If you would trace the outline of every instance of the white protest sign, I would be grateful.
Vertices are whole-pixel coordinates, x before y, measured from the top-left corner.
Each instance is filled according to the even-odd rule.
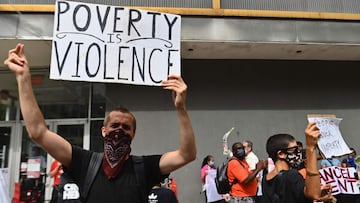
[[[321,135],[318,141],[318,146],[319,148],[326,158],[330,158],[333,156],[341,156],[350,153],[349,147],[348,147],[343,138],[339,129],[339,125],[342,119],[343,118],[337,118],[315,117],[309,117],[308,120],[310,122],[316,122],[317,127],[321,130],[320,131]]]
[[[3,203],[10,203],[9,191],[8,190],[10,185],[9,184],[9,168],[0,168],[0,202]]]
[[[40,172],[41,160],[39,159],[34,159],[30,158],[32,159],[28,159],[27,166],[27,178],[39,178],[40,176]]]
[[[144,85],[160,86],[162,81],[167,79],[170,74],[181,75],[180,62],[180,44],[181,16],[171,14],[99,4],[93,4],[58,0],[55,5],[54,26],[50,73],[50,79],[56,79],[78,81],[101,82],[122,83]]]
[[[223,199],[221,195],[217,192],[215,181],[216,175],[216,169],[209,169],[207,172],[207,174],[205,180],[206,185],[205,183],[206,190],[205,190],[207,197],[207,201],[210,202],[216,202],[222,199]]]
[[[358,181],[355,176],[356,171],[355,168],[351,167],[344,168],[335,166],[331,167],[329,167],[319,170],[320,174],[320,180],[322,185],[329,184],[332,186],[332,194],[335,195],[340,193],[345,194],[360,194],[359,188],[358,185]]]
[[[232,154],[231,150],[229,150],[228,143],[228,137],[235,128],[233,127],[225,133],[222,139],[223,139],[223,155],[228,156],[230,156],[231,158]]]

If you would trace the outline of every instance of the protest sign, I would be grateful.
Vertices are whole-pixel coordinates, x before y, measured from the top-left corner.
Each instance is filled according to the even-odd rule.
[[[320,131],[321,135],[318,141],[318,146],[319,148],[326,158],[330,158],[334,156],[341,156],[350,153],[350,151],[341,134],[339,127],[339,125],[342,120],[341,118],[331,117],[308,117],[308,121],[311,122],[316,122],[317,127],[321,130]]]
[[[170,14],[109,5],[84,3],[69,1],[63,1],[57,0],[55,6],[55,11],[53,39],[51,58],[50,79],[56,79],[78,81],[123,83],[132,84],[160,86],[162,81],[167,79],[168,74],[180,75],[180,42],[181,16]]]
[[[232,153],[230,149],[229,151],[228,142],[228,138],[231,133],[235,128],[233,127],[225,133],[222,139],[223,141],[223,155],[228,156],[232,156]]]
[[[9,182],[9,168],[0,168],[0,202],[3,203],[10,203],[9,190],[8,190],[10,185]]]
[[[40,176],[40,172],[41,160],[39,159],[34,159],[30,158],[32,159],[28,159],[27,166],[27,178],[39,178]]]
[[[355,168],[351,167],[344,168],[336,166],[332,166],[334,167],[329,167],[319,170],[321,183],[322,185],[329,184],[332,186],[332,194],[335,195],[340,193],[345,194],[360,194],[358,185],[358,181],[355,175],[356,171]]]

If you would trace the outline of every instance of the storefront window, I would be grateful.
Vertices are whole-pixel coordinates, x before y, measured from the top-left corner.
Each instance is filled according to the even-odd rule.
[[[82,82],[64,81],[51,81],[45,86],[34,86],[34,91],[35,95],[45,119],[51,119],[74,118],[88,118],[89,91],[91,83]]]
[[[106,96],[105,97],[106,91],[106,85],[102,83],[93,83],[92,90],[92,96],[91,117],[94,118],[103,118],[105,114]]]
[[[0,121],[4,121],[15,120],[16,116],[16,98],[10,94],[11,93],[7,90],[4,89],[0,90]]]
[[[70,125],[58,125],[57,128],[57,133],[63,137],[69,142],[73,145],[76,145],[80,147],[83,147],[83,141],[84,129],[84,125],[82,124],[74,124]]]
[[[0,127],[0,168],[7,168],[8,166],[8,161],[9,157],[8,156],[9,152],[10,140],[11,131],[11,127]]]
[[[44,198],[45,187],[46,175],[46,168],[47,164],[46,153],[44,150],[29,139],[25,127],[23,127],[21,159],[20,168],[20,175],[19,179],[20,187],[20,200],[27,202],[43,202]]]
[[[103,119],[99,120],[91,121],[90,128],[90,150],[96,151],[99,152],[103,152],[103,142],[104,144],[103,138],[101,133],[101,129],[103,125]]]

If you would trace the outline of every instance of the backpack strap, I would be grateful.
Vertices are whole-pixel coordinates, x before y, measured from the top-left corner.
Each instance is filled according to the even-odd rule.
[[[87,172],[82,189],[81,194],[81,198],[86,201],[87,195],[94,180],[102,162],[103,154],[104,153],[95,152],[93,153],[92,153],[89,165]]]
[[[140,189],[141,194],[143,203],[144,202],[147,202],[148,196],[146,191],[145,178],[144,160],[143,156],[135,156],[131,155],[134,166],[136,181]]]

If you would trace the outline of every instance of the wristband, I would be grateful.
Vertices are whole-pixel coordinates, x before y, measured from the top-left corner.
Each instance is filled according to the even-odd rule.
[[[306,170],[306,175],[309,176],[318,176],[321,174],[317,171],[318,172],[313,172]]]

